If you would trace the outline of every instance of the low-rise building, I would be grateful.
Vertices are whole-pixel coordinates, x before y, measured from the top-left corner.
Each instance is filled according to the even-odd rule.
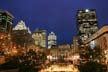
[[[95,33],[83,43],[84,45],[83,46],[87,48],[87,47],[90,48],[90,49],[95,51],[95,53],[98,52],[101,54],[100,56],[103,61],[103,59],[106,60],[107,59],[108,53],[108,25],[107,25],[105,26],[104,26]]]

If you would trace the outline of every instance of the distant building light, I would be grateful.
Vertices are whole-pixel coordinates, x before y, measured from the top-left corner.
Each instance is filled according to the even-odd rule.
[[[94,40],[90,42],[90,46],[92,50],[93,49],[96,47],[96,42]]]
[[[89,12],[91,10],[87,9],[86,8],[85,12]]]

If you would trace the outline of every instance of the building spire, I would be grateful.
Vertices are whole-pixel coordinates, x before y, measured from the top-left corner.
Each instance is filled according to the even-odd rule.
[[[24,21],[22,20],[19,22],[18,23],[13,29],[14,30],[27,30],[28,29],[27,26],[26,26]]]

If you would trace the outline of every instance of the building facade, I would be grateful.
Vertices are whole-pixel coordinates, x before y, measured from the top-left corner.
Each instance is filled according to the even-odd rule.
[[[57,37],[54,32],[50,32],[52,33],[49,33],[48,38],[48,48],[52,48],[50,47],[55,46],[57,45]]]
[[[79,48],[78,37],[79,36],[74,36],[73,39],[73,53],[74,53],[78,52]]]
[[[100,55],[97,56],[97,57],[100,56],[100,58],[99,61],[103,61],[105,63],[106,62],[107,63],[108,62],[108,25],[104,26],[95,33],[83,43],[85,47],[88,47],[91,48],[92,50],[96,50],[95,53],[97,52],[100,52]],[[98,49],[97,51],[96,49]],[[101,56],[100,55],[101,55]],[[96,57],[95,57],[96,58]],[[107,61],[107,62],[106,61]]]
[[[0,10],[0,32],[5,33],[11,33],[12,29],[13,21],[14,18],[12,14],[6,11],[2,10]]]
[[[12,49],[11,45],[12,41],[11,43],[11,36],[12,30],[13,20],[14,18],[12,14],[7,11],[3,10],[0,9],[0,50],[2,53],[2,49],[5,53],[6,55],[7,53],[10,49],[11,47]]]
[[[96,11],[92,9],[86,9],[84,10],[78,10],[77,15],[78,31],[79,37],[81,42],[86,40],[88,38],[98,30],[98,26],[97,22]]]
[[[46,37],[47,35],[46,30],[39,29],[35,29],[37,30],[32,34],[32,38],[34,39],[35,43],[35,45],[42,47],[46,47],[47,43],[46,42],[47,38]]]

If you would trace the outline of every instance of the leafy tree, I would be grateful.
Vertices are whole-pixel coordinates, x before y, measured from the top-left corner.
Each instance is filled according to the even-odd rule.
[[[18,61],[18,57],[14,56],[12,57],[10,57],[8,61],[5,63],[0,65],[0,66],[2,70],[11,69],[17,69],[19,65]]]
[[[36,52],[32,50],[30,50],[30,51],[25,54],[27,55],[20,56],[20,60],[19,58],[20,62],[20,64],[19,69],[20,67],[20,72],[37,72],[41,67],[42,69],[42,65],[45,63],[46,59],[46,54],[43,52],[39,52],[41,51]]]
[[[86,65],[81,65],[79,69],[80,71],[81,72],[107,72],[107,66],[105,65],[100,64],[96,62],[91,61],[85,64]]]

